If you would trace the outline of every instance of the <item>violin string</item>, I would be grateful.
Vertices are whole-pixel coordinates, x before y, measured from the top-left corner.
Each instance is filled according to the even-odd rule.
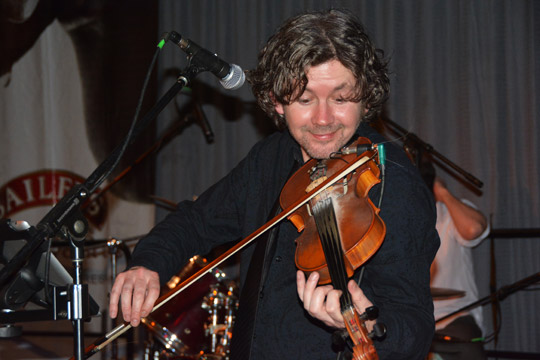
[[[332,255],[335,266],[336,274],[336,280],[337,284],[335,286],[339,288],[340,290],[344,290],[342,281],[341,280],[344,274],[343,275],[342,267],[338,265],[341,263],[342,257],[342,249],[339,243],[339,233],[337,227],[333,205],[331,199],[328,199],[323,205],[323,211],[326,219],[325,224]]]
[[[322,213],[322,200],[315,204],[312,208],[313,214],[321,243],[330,275],[331,279],[333,277],[335,272],[334,267],[334,259],[329,256],[332,254],[327,237],[325,220]]]
[[[340,283],[340,289],[344,292],[342,297],[345,301],[347,305],[351,303],[350,295],[347,289],[347,273],[345,268],[344,259],[344,254],[338,227],[337,220],[335,213],[331,197],[327,208],[330,216],[329,223],[333,235],[331,238],[332,243],[335,250],[334,253],[336,257],[336,262],[339,272],[338,276],[338,280]]]
[[[351,299],[346,287],[347,274],[343,262],[343,253],[334,209],[331,197],[318,202],[313,208],[313,213],[326,260],[331,279],[333,284],[336,289],[342,290],[343,294],[340,300],[342,308],[351,304]]]

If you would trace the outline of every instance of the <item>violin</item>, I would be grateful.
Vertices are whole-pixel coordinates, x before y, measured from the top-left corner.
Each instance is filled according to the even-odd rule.
[[[312,159],[305,164],[287,181],[280,195],[281,208],[288,208],[300,193],[307,193],[334,174],[338,173],[359,156],[368,159],[363,165],[348,175],[343,177],[333,185],[312,198],[303,206],[288,217],[300,233],[297,242],[295,261],[297,268],[308,274],[317,270],[320,276],[318,284],[327,284],[331,282],[335,288],[341,290],[343,294],[340,299],[341,310],[349,336],[353,343],[353,359],[378,359],[371,337],[382,331],[379,327],[373,334],[369,335],[364,322],[377,316],[377,311],[374,307],[362,314],[357,314],[347,287],[347,282],[357,268],[366,262],[381,246],[386,233],[386,227],[379,215],[379,211],[368,197],[369,190],[376,184],[380,183],[380,170],[376,163],[377,151],[366,138],[359,138],[354,144],[329,159],[318,160]]]
[[[357,179],[354,186],[362,190],[367,195],[372,182],[374,185],[378,175],[375,164],[369,166],[369,172],[361,171],[366,174],[359,178],[357,169],[360,169],[374,160],[368,156],[358,156],[354,155],[350,157],[344,157],[344,161],[339,171],[336,167],[334,173],[327,173],[325,178],[321,177],[316,183],[311,183],[311,190],[307,193],[296,193],[296,196],[287,197],[289,207],[284,207],[282,212],[277,215],[247,237],[240,241],[201,269],[183,281],[167,293],[158,298],[152,312],[157,310],[228,259],[257,239],[266,232],[282,221],[294,215],[296,211],[301,210],[297,215],[303,214],[301,208],[314,198],[322,194],[328,189],[338,183],[342,189],[345,180],[352,185],[349,179]],[[107,345],[126,332],[133,326],[128,322],[124,322],[113,329],[103,336],[97,339],[85,349],[82,359],[87,359],[104,349]],[[362,324],[360,320],[348,321],[350,313],[355,319],[360,317],[348,309],[344,316],[349,327],[360,345],[355,348],[360,349],[363,345],[369,344],[369,337],[354,329],[355,324]],[[352,246],[354,252],[346,251],[354,258],[359,258],[360,261],[352,261],[353,267],[363,263],[368,259],[365,254],[373,255],[376,250],[368,250],[364,244],[360,247]],[[361,351],[367,354],[373,352],[369,348]],[[343,293],[349,295],[348,303],[353,304],[347,290]],[[359,144],[359,148],[371,148],[371,145],[367,146]],[[359,354],[355,359],[363,359]],[[364,359],[377,359],[377,357],[368,358],[364,357]],[[307,251],[303,253],[309,255]],[[73,356],[70,360],[75,360]],[[291,218],[299,218],[294,216]],[[377,248],[381,245],[377,244]]]

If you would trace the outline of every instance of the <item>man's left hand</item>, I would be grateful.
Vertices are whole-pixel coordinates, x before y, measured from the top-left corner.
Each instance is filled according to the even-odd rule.
[[[301,301],[303,302],[305,310],[312,316],[318,319],[328,326],[336,328],[345,328],[343,317],[341,313],[340,302],[341,291],[335,289],[330,285],[317,286],[320,275],[316,272],[311,273],[307,281],[303,272],[299,270],[297,273],[297,290]],[[372,302],[366,297],[358,285],[354,280],[350,280],[348,284],[348,290],[351,295],[352,301],[358,314],[363,313],[367,307],[373,306]],[[366,325],[370,332],[375,321],[367,321]]]

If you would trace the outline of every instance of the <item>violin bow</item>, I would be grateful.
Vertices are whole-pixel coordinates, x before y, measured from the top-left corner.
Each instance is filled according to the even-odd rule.
[[[304,195],[298,200],[286,209],[266,223],[250,235],[242,240],[211,262],[181,283],[175,288],[166,294],[157,299],[157,304],[153,307],[152,312],[158,309],[198,280],[228,259],[281,221],[289,216],[310,200],[334,184],[372,159],[367,156],[362,156],[342,169],[342,171],[337,172],[316,187],[310,192]],[[87,359],[100,351],[110,343],[133,327],[129,322],[125,322],[95,341],[85,349],[84,359]],[[73,356],[69,360],[76,360]],[[141,320],[144,324],[145,317]]]

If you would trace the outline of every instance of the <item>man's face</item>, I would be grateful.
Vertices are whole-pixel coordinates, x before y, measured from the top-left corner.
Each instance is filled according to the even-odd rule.
[[[307,72],[308,83],[304,92],[295,102],[285,105],[277,103],[275,108],[278,113],[284,115],[289,130],[296,141],[300,144],[304,161],[314,158],[319,159],[328,158],[330,154],[340,149],[349,141],[360,123],[365,110],[362,103],[345,100],[352,97],[356,81],[354,75],[337,60],[332,60],[325,63],[309,68]]]

